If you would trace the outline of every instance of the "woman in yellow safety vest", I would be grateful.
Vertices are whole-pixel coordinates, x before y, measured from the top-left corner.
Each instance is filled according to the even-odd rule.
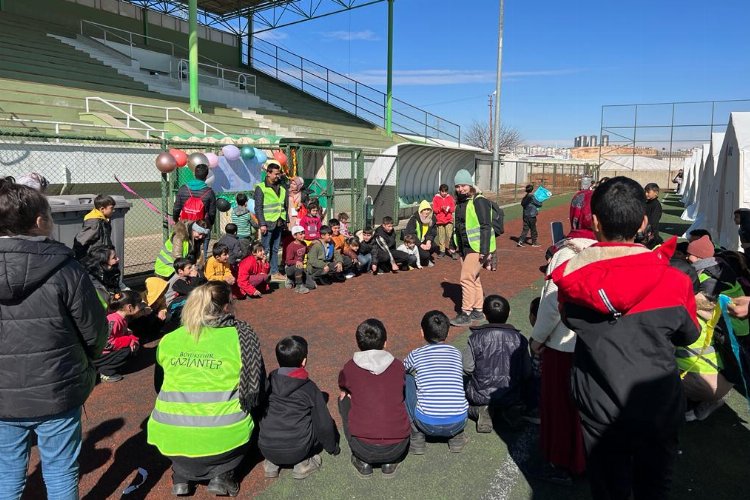
[[[461,311],[450,323],[454,326],[470,326],[472,322],[484,320],[484,315],[482,311],[484,295],[480,278],[480,271],[487,263],[496,249],[496,241],[491,222],[492,212],[492,207],[489,201],[477,192],[470,173],[463,168],[456,173],[454,181],[458,200],[455,214],[454,237],[454,242],[462,260],[462,264],[460,281],[462,292],[462,300]]]
[[[148,422],[148,441],[172,461],[173,477],[172,495],[189,495],[191,482],[208,480],[208,490],[211,494],[236,496],[240,489],[232,474],[243,459],[254,425],[250,410],[258,405],[265,378],[265,369],[258,338],[249,325],[233,317],[230,288],[224,281],[208,282],[192,291],[188,297],[182,313],[182,327],[162,337],[156,353],[155,387],[158,391],[155,407]]]
[[[173,267],[174,260],[180,257],[185,258],[189,256],[193,258],[193,262],[201,267],[201,242],[209,235],[210,231],[206,222],[202,220],[197,221],[181,221],[176,223],[172,232],[160,251],[155,262],[154,271],[156,275],[168,279],[173,275],[175,271]]]

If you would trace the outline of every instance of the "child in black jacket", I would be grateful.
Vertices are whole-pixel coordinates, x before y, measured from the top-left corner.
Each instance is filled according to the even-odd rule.
[[[323,394],[315,383],[311,381],[305,368],[307,360],[308,347],[305,338],[298,336],[291,336],[283,339],[276,345],[276,356],[280,368],[270,373],[267,384],[268,400],[268,407],[265,415],[261,421],[258,445],[265,459],[264,464],[265,477],[272,478],[278,477],[280,466],[293,466],[292,476],[296,479],[304,479],[318,470],[323,462],[320,456],[321,447],[334,456],[340,453],[338,442],[339,436],[334,422],[328,410]]]

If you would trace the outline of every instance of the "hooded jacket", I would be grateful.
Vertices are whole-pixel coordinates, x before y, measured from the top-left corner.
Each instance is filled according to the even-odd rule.
[[[456,203],[454,197],[450,195],[443,197],[439,193],[434,196],[432,204],[432,208],[437,220],[437,224],[442,225],[446,225],[453,222],[453,216],[456,209]]]
[[[208,186],[205,182],[195,179],[188,182],[179,188],[175,200],[173,208],[173,221],[178,222],[180,218],[180,212],[187,201],[192,195],[200,198],[204,202],[205,218],[209,228],[212,228],[215,220],[216,212],[216,195],[212,188]]]
[[[521,205],[523,209],[523,217],[537,217],[538,213],[538,209],[542,207],[542,203],[538,201],[532,193],[527,193],[521,201]]]
[[[0,237],[0,418],[35,418],[49,416],[70,410],[83,404],[94,387],[97,372],[90,361],[100,355],[108,336],[107,324],[105,311],[87,274],[73,258],[73,251],[62,244],[42,237],[19,237]]]
[[[378,445],[389,445],[401,442],[410,435],[410,425],[404,401],[404,389],[405,371],[403,363],[385,350],[368,350],[354,353],[353,359],[347,362],[339,374],[338,382],[340,389],[348,393],[351,397],[348,427],[351,435],[366,443]]]
[[[83,262],[93,247],[100,246],[113,245],[111,234],[111,225],[110,220],[105,217],[100,210],[95,208],[85,215],[82,227],[77,234],[74,240],[73,245],[75,259]]]
[[[314,382],[310,380],[307,371],[303,368],[281,368],[271,372],[267,382],[268,406],[265,414],[261,421],[258,445],[264,458],[277,465],[294,465],[309,457],[312,450],[316,443],[320,443],[327,452],[334,454],[338,452],[338,438],[335,424],[327,408],[323,394]]]
[[[674,238],[652,252],[640,245],[600,242],[585,249],[553,271],[552,278],[558,287],[558,298],[565,323],[577,336],[571,382],[572,394],[579,408],[584,424],[601,429],[615,423],[640,423],[652,429],[675,429],[684,418],[685,400],[674,356],[674,346],[688,346],[698,338],[700,330],[696,316],[696,307],[691,281],[685,274],[668,264],[677,242]]]
[[[430,203],[426,201],[422,201],[419,206],[417,213],[413,214],[408,221],[406,226],[402,234],[402,241],[404,236],[411,234],[417,238],[419,244],[434,240],[437,235],[437,219],[432,210]],[[428,217],[428,222],[424,223],[421,218],[421,211],[430,209],[430,214]],[[418,225],[423,225],[422,237],[421,239],[417,233],[417,229]]]

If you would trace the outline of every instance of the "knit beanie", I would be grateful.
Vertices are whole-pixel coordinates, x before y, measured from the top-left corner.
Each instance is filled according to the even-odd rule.
[[[454,185],[467,185],[474,186],[474,181],[470,173],[465,169],[460,169],[456,174],[454,180]]]
[[[688,244],[688,254],[699,258],[700,259],[710,258],[714,256],[715,248],[708,236],[705,235],[700,238]]]

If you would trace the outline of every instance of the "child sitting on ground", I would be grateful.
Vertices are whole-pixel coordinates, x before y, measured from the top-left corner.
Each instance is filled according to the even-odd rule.
[[[260,423],[258,445],[262,454],[265,458],[264,465],[265,478],[278,478],[280,466],[293,466],[292,476],[296,479],[305,479],[319,469],[322,463],[319,453],[324,449],[331,455],[338,455],[340,451],[336,426],[330,414],[323,394],[314,382],[310,380],[306,367],[308,354],[308,344],[304,338],[296,335],[285,338],[278,342],[275,350],[279,368],[270,372],[268,380],[268,405],[266,413]]]
[[[531,365],[527,339],[513,326],[506,323],[510,313],[510,305],[506,299],[498,295],[489,295],[484,299],[483,312],[489,324],[471,327],[467,347],[463,353],[463,371],[469,376],[466,393],[469,404],[469,418],[477,421],[477,433],[490,433],[493,429],[492,414],[501,413],[504,421],[512,428],[518,427],[523,396],[527,395],[531,374]]]
[[[352,236],[349,231],[349,219],[350,221],[349,215],[345,212],[340,212],[337,217],[340,225],[340,233],[346,238]]]
[[[371,227],[367,227],[359,232],[359,240],[360,244],[358,254],[359,269],[361,274],[369,271],[372,264],[373,250],[374,241],[373,240],[373,230]]]
[[[307,271],[309,276],[313,278],[316,284],[321,285],[330,285],[333,281],[340,282],[346,280],[343,276],[343,260],[341,254],[335,250],[333,241],[331,228],[327,226],[322,226],[320,232],[320,239],[312,243],[308,250],[308,254]]]
[[[181,322],[181,312],[188,295],[194,289],[208,281],[203,277],[199,276],[198,269],[191,258],[176,258],[173,265],[175,272],[168,282],[165,296],[166,316],[163,331],[170,332],[180,326]]]
[[[208,259],[205,270],[205,276],[208,281],[224,281],[231,286],[235,283],[235,278],[232,273],[229,263],[230,257],[229,249],[224,244],[217,242],[212,249],[212,256]]]
[[[118,382],[124,378],[118,371],[128,360],[136,355],[139,349],[139,340],[128,327],[128,318],[137,315],[142,308],[143,303],[140,295],[134,291],[128,290],[115,294],[110,306],[111,313],[106,317],[109,324],[109,337],[100,357],[94,359],[93,363],[99,373],[102,382]]]
[[[332,232],[332,240],[334,243],[335,250],[343,254],[344,247],[346,242],[346,238],[340,231],[340,222],[336,219],[330,219],[328,225]]]
[[[114,199],[110,195],[96,195],[93,203],[95,207],[85,215],[82,227],[75,237],[73,245],[74,257],[86,267],[92,249],[99,246],[112,246],[111,226],[110,219],[113,213],[116,204]]]
[[[408,257],[407,264],[401,267],[402,270],[406,270],[410,267],[422,268],[421,261],[419,254],[419,249],[417,246],[417,239],[415,235],[411,234],[405,234],[403,242],[397,249],[399,251],[405,253]]]
[[[300,225],[292,227],[291,232],[294,239],[285,249],[284,258],[285,270],[287,279],[285,285],[287,289],[295,288],[298,293],[303,294],[309,293],[310,289],[315,287],[314,283],[308,277],[305,271],[304,261],[308,248],[304,241],[304,230]]]
[[[360,241],[358,237],[354,236],[347,237],[342,255],[344,269],[349,271],[348,272],[345,277],[350,278],[360,274],[362,272],[359,260]]]
[[[271,291],[270,286],[270,266],[262,242],[256,242],[251,249],[251,255],[243,259],[239,265],[237,277],[237,284],[239,289],[235,293],[241,297],[261,297],[262,293],[268,293]]]
[[[338,404],[345,436],[352,452],[351,463],[363,477],[371,475],[373,465],[381,464],[382,473],[389,476],[395,473],[398,464],[406,454],[410,439],[410,425],[404,401],[404,383],[405,369],[403,363],[386,350],[387,333],[383,323],[376,319],[368,319],[357,327],[355,338],[359,349],[340,371],[338,381],[341,391]]]
[[[449,329],[449,318],[442,312],[434,310],[426,313],[421,320],[421,330],[427,345],[413,350],[403,361],[407,372],[405,391],[407,409],[411,422],[410,454],[421,455],[425,453],[426,445],[425,435],[448,438],[449,452],[460,453],[468,442],[468,438],[463,431],[467,420],[468,404],[464,390],[461,352],[454,347],[445,343]]]
[[[307,210],[307,214],[300,219],[300,225],[304,228],[305,234],[305,241],[309,244],[310,242],[318,240],[320,237],[320,230],[322,226],[322,222],[319,215],[320,208],[318,200],[312,200],[308,205]]]
[[[229,249],[229,265],[234,269],[245,256],[240,239],[237,235],[238,228],[236,224],[232,223],[228,223],[225,227],[225,233],[216,243],[224,245]]]

